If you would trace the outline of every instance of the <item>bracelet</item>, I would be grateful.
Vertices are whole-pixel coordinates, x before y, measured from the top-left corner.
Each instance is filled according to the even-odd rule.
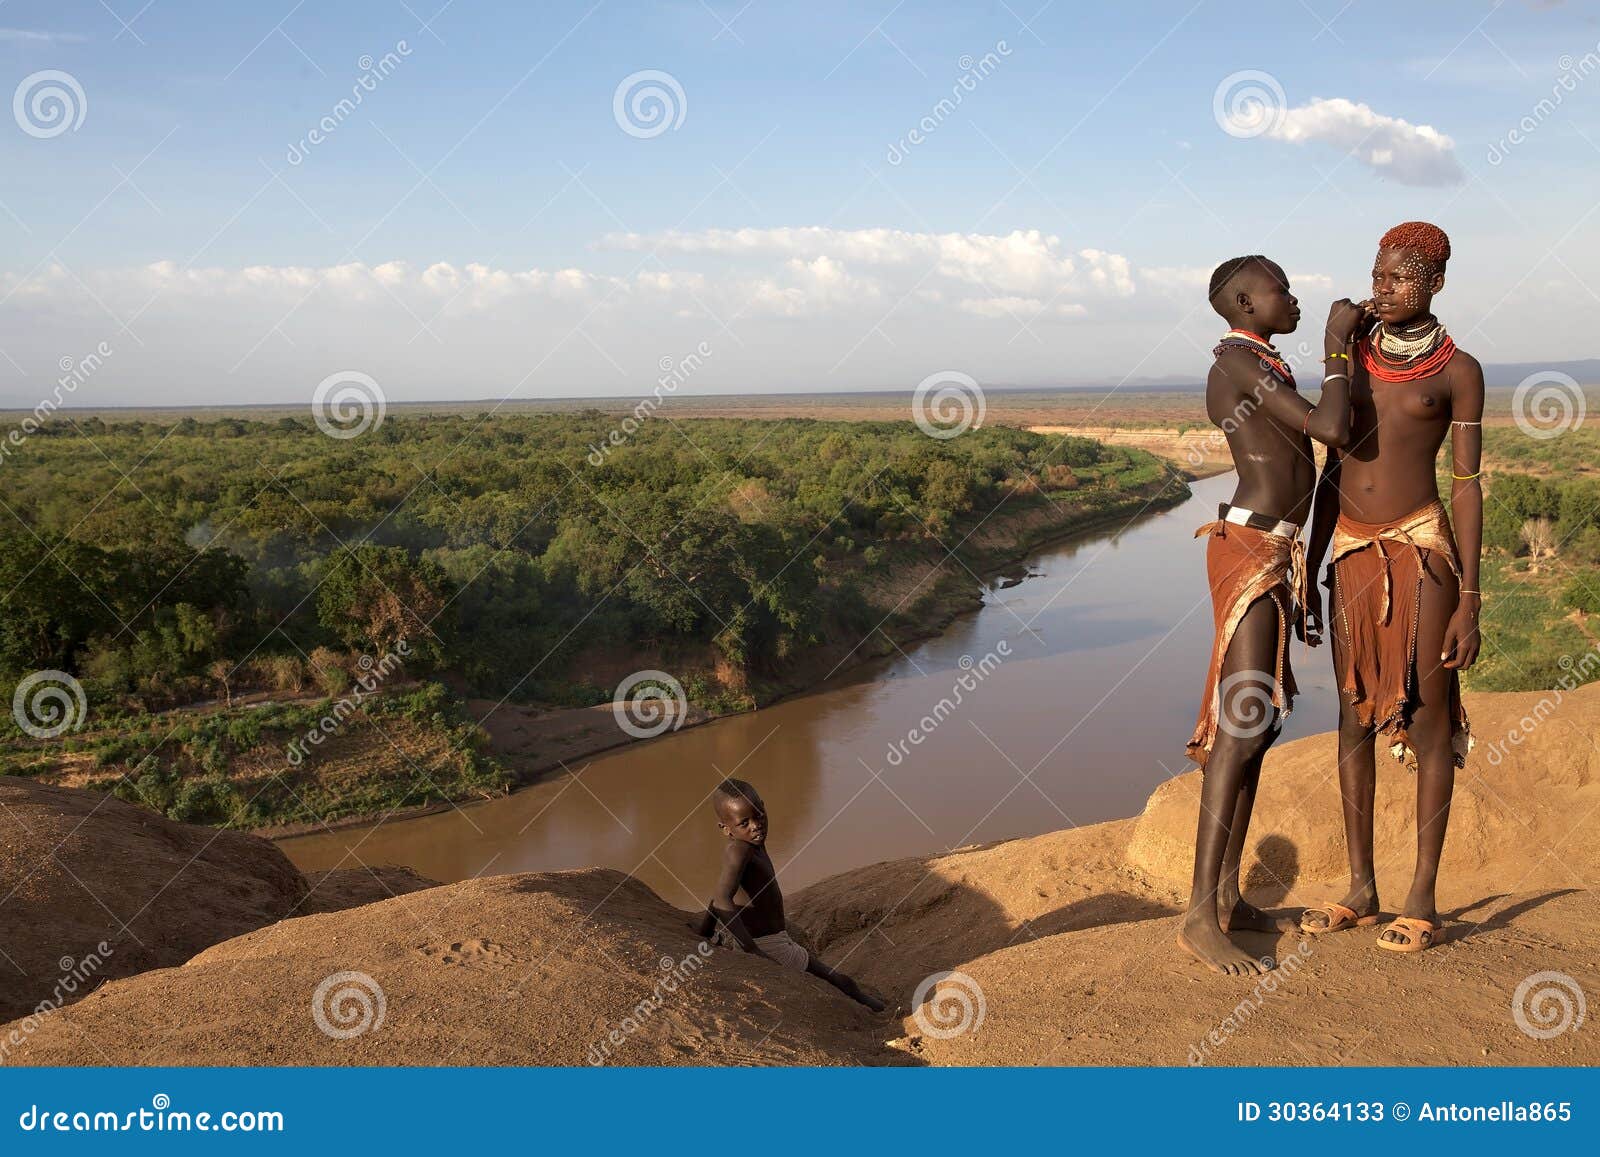
[[[1309,422],[1312,416],[1315,412],[1315,408],[1308,410],[1303,421],[1302,430],[1302,435],[1307,437],[1309,428]]]
[[[1323,380],[1324,385],[1330,381],[1342,379],[1348,381],[1350,380],[1348,374],[1343,372],[1336,372],[1338,373],[1326,374]]]
[[[1469,475],[1463,476],[1452,472],[1452,478],[1456,480],[1470,480],[1478,478],[1482,472],[1481,470],[1477,472]]]
[[[1336,358],[1342,358],[1349,362],[1350,358],[1348,354],[1343,352],[1336,352],[1325,356],[1323,361],[1326,362]]]
[[[1467,594],[1476,595],[1482,598],[1481,592],[1477,590],[1470,590],[1462,589],[1457,593],[1463,595]]]

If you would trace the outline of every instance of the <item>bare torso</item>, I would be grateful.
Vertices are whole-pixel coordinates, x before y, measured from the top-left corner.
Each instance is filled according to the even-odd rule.
[[[740,910],[743,923],[751,935],[757,937],[769,935],[787,929],[782,894],[776,879],[775,869],[765,846],[752,847],[739,879],[739,890],[745,898]]]
[[[1413,382],[1390,382],[1371,378],[1363,366],[1356,365],[1352,383],[1352,426],[1350,447],[1341,454],[1339,487],[1340,512],[1365,523],[1385,523],[1415,511],[1439,498],[1435,468],[1438,451],[1450,430],[1453,375],[1465,355],[1459,354],[1438,373]]]
[[[1239,475],[1232,503],[1277,519],[1285,519],[1303,525],[1308,521],[1317,472],[1310,439],[1299,429],[1286,425],[1253,401],[1251,393],[1236,384],[1240,372],[1225,373],[1219,361],[1208,376],[1207,411],[1211,421],[1224,431]],[[1262,378],[1255,356],[1230,350],[1220,356],[1248,362],[1247,377]]]

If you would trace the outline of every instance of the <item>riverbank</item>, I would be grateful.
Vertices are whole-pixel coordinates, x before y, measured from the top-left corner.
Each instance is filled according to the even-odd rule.
[[[984,605],[984,587],[1020,575],[1038,553],[1131,524],[1185,502],[1191,493],[1179,477],[1171,475],[1092,510],[1074,509],[1041,495],[1024,495],[1013,510],[1004,508],[984,520],[976,518],[945,538],[961,545],[960,554],[903,549],[870,595],[880,609],[855,644],[820,647],[763,690],[762,698],[743,706],[726,699],[710,708],[689,700],[682,709],[666,703],[668,717],[682,722],[659,725],[660,734],[640,739],[619,727],[611,702],[574,708],[470,698],[463,702],[464,712],[485,731],[485,750],[506,769],[509,791],[529,788],[581,769],[589,759],[626,748],[662,743],[704,724],[777,706],[854,679],[860,670],[939,636]],[[271,826],[255,830],[278,840],[358,828],[377,820],[417,819],[451,810],[461,801],[439,801],[305,824]],[[634,654],[589,657],[588,679],[617,683],[631,671],[660,664],[660,657]],[[679,666],[672,671],[690,682]]]
[[[1466,698],[1481,743],[1459,780],[1439,892],[1445,926],[1440,945],[1416,957],[1378,951],[1375,928],[1310,939],[1294,934],[1240,934],[1240,943],[1279,964],[1267,978],[1224,978],[1204,971],[1173,944],[1198,801],[1198,772],[1165,783],[1138,817],[861,867],[791,894],[788,907],[795,937],[890,1001],[890,1012],[873,1016],[820,981],[746,954],[699,945],[679,912],[632,878],[604,869],[490,876],[448,885],[366,868],[292,882],[271,843],[230,833],[227,849],[203,847],[205,873],[172,890],[159,871],[130,871],[114,831],[152,823],[120,803],[93,811],[94,845],[63,844],[61,870],[40,871],[11,844],[5,870],[33,882],[8,913],[24,943],[54,955],[90,936],[107,938],[106,972],[65,998],[64,1007],[0,1027],[7,1064],[1166,1064],[1597,1064],[1600,1040],[1576,1011],[1596,983],[1600,904],[1589,887],[1600,861],[1591,823],[1600,802],[1600,755],[1586,738],[1600,729],[1600,687],[1563,695],[1481,694]],[[1259,905],[1292,911],[1342,892],[1343,858],[1331,733],[1278,746],[1268,755],[1244,867],[1246,896]],[[1395,764],[1380,761],[1375,842],[1380,886],[1391,913],[1411,866],[1414,780]],[[0,796],[38,831],[70,830],[82,794],[0,779]],[[186,941],[160,935],[171,905],[148,901],[158,887],[254,931],[240,935],[190,922]],[[209,832],[154,820],[175,830],[141,836],[181,861]],[[115,954],[134,933],[158,954],[127,972]],[[113,911],[137,913],[122,930],[83,891],[86,885]],[[342,998],[339,1033],[318,1030]]]
[[[88,726],[57,739],[17,733],[0,740],[0,773],[24,774],[48,783],[108,791],[177,819],[261,831],[280,837],[430,813],[540,782],[580,761],[639,739],[784,701],[938,633],[981,604],[986,579],[1015,569],[1038,549],[1181,503],[1190,493],[1181,477],[1148,455],[1098,451],[1082,440],[1069,444],[1076,462],[1100,455],[1090,464],[1006,483],[994,507],[957,514],[949,524],[929,529],[909,520],[907,530],[863,553],[835,537],[825,567],[817,566],[821,617],[815,643],[753,670],[734,665],[720,649],[692,642],[589,645],[562,656],[560,676],[569,702],[472,696],[468,681],[445,671],[441,686],[398,671],[328,698],[256,693],[159,713],[89,711]],[[678,722],[624,730],[612,710],[613,690],[650,671],[666,671],[683,689],[681,701],[666,703]],[[322,732],[316,744],[303,742],[311,731]]]

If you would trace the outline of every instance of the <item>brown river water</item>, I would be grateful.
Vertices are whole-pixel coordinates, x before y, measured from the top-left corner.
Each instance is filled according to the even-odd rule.
[[[715,877],[721,845],[708,794],[726,774],[749,780],[761,790],[770,812],[769,846],[784,886],[791,890],[853,867],[1137,814],[1158,783],[1191,767],[1182,752],[1195,720],[1213,633],[1201,543],[1191,536],[1230,495],[1236,478],[1229,473],[1193,484],[1194,497],[1176,508],[1142,517],[1124,529],[1089,533],[1036,554],[1022,583],[986,589],[982,608],[898,656],[866,664],[816,691],[755,711],[614,750],[507,797],[424,816],[286,840],[280,846],[303,870],[401,863],[442,882],[489,874],[604,866],[632,873],[680,908],[703,905]],[[1309,651],[1296,642],[1291,656],[1301,690],[1285,738],[1331,730],[1337,721],[1328,649]]]

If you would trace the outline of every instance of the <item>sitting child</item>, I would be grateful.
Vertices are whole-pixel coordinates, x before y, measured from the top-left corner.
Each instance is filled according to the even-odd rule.
[[[753,786],[741,780],[726,779],[714,790],[713,799],[719,827],[727,838],[721,876],[707,912],[695,927],[698,934],[709,937],[719,922],[744,951],[767,957],[782,966],[805,971],[833,985],[848,996],[875,1011],[882,1011],[884,1003],[862,991],[855,981],[812,956],[787,933],[782,894],[778,886],[774,866],[764,844],[767,828],[767,817],[763,801]],[[735,898],[742,890],[747,902],[740,906]]]

